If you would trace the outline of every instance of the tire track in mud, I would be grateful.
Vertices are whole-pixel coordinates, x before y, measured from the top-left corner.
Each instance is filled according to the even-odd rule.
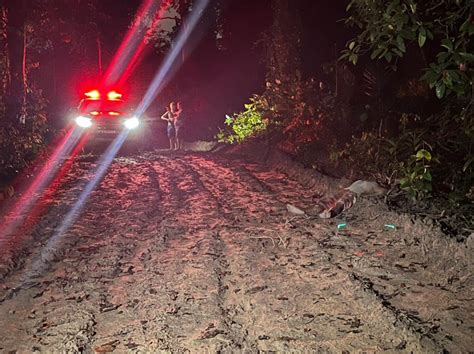
[[[443,310],[456,309],[469,311],[466,304],[462,304],[457,298],[468,293],[460,289],[456,290],[456,285],[434,286],[442,277],[433,275],[433,265],[420,255],[420,247],[406,245],[407,240],[416,240],[416,236],[410,230],[388,231],[381,231],[381,225],[368,225],[349,214],[358,214],[358,210],[351,210],[347,217],[352,218],[349,229],[341,232],[327,232],[326,237],[317,241],[321,249],[328,254],[328,262],[348,273],[352,282],[382,304],[396,321],[397,326],[402,326],[408,329],[423,342],[424,350],[440,351],[464,351],[468,347],[458,347],[453,337],[461,343],[463,335],[467,338],[469,323],[455,322],[457,316],[453,313],[442,318],[440,314]],[[436,237],[430,234],[430,238]]]
[[[156,222],[154,235],[138,246],[134,253],[144,260],[143,269],[135,269],[129,277],[133,279],[135,274],[139,274],[133,282],[135,286],[124,297],[123,290],[115,284],[109,292],[113,293],[114,303],[122,304],[122,315],[118,314],[116,320],[112,319],[114,312],[109,313],[109,318],[102,321],[107,328],[107,323],[121,323],[118,332],[108,334],[103,331],[96,344],[100,348],[104,345],[103,340],[113,340],[117,349],[149,350],[153,348],[161,350],[184,350],[179,340],[179,334],[175,333],[172,323],[172,318],[179,312],[179,306],[173,305],[179,298],[180,292],[175,290],[174,282],[179,278],[179,274],[187,274],[186,265],[181,262],[185,254],[178,254],[184,246],[182,237],[186,232],[186,225],[181,225],[176,217],[182,213],[186,202],[187,195],[180,186],[181,182],[179,177],[183,174],[184,164],[168,159],[159,159],[149,164],[150,174],[154,176],[154,184],[159,185],[162,198],[154,200],[150,211],[159,210],[155,213]],[[130,321],[139,321],[141,325],[136,330]],[[136,241],[136,234],[127,235],[126,239]],[[129,261],[136,266],[137,259]],[[147,334],[147,333],[161,333],[157,336]],[[139,272],[147,272],[142,276]],[[162,302],[165,306],[159,306]],[[148,189],[147,193],[153,192]],[[155,278],[160,279],[157,283]]]
[[[97,332],[91,346],[98,350],[107,350],[111,348],[121,350],[139,350],[146,333],[147,324],[150,319],[157,318],[157,313],[143,314],[141,321],[137,315],[142,298],[151,294],[147,285],[149,277],[160,277],[159,273],[154,272],[144,277],[150,270],[148,266],[154,252],[160,252],[168,237],[168,227],[165,221],[176,202],[170,198],[174,195],[169,193],[170,183],[167,173],[160,169],[155,168],[155,162],[143,161],[137,166],[145,166],[144,176],[148,178],[149,183],[145,185],[140,190],[126,189],[127,199],[132,202],[126,209],[126,213],[131,214],[124,220],[124,224],[119,227],[126,232],[120,232],[115,247],[121,243],[123,249],[118,255],[120,259],[120,266],[113,275],[114,280],[105,291],[110,304],[106,304],[106,310],[98,321]],[[137,223],[137,228],[127,229],[125,225]],[[164,341],[162,345],[167,346],[168,342]]]
[[[374,289],[369,279],[357,275],[349,268],[344,267],[332,260],[333,254],[329,252],[325,251],[323,246],[323,250],[328,256],[328,262],[346,274],[351,282],[352,281],[357,288],[369,291],[380,304],[391,313],[394,318],[403,326],[409,330],[416,336],[425,337],[439,348],[443,347],[430,333],[432,330],[430,324],[425,324],[421,319],[397,309],[386,300],[384,296]],[[254,184],[258,186],[257,190],[263,190],[266,194],[283,197],[286,200],[295,200],[294,190],[301,189],[302,186],[296,181],[286,180],[287,184],[281,186],[281,178],[279,181],[274,179],[271,187],[267,184],[268,182],[261,180],[258,175],[258,166],[249,164],[243,164],[238,162],[231,168],[239,175],[244,174],[245,180],[255,183],[249,183],[250,187]],[[298,201],[310,209],[311,196],[306,195],[298,198]],[[430,346],[429,342],[424,344]],[[405,342],[402,346],[406,346]],[[291,192],[287,193],[289,189]]]
[[[114,242],[113,227],[97,237],[91,238],[89,236],[94,234],[94,230],[102,221],[104,227],[111,226],[110,220],[101,220],[101,214],[98,210],[102,209],[101,199],[105,196],[105,201],[112,200],[113,203],[117,198],[113,198],[114,196],[107,195],[107,188],[103,186],[108,184],[109,176],[123,178],[119,171],[114,171],[115,166],[111,166],[111,171],[102,182],[100,186],[97,190],[91,197],[87,207],[82,214],[81,220],[87,220],[89,223],[85,226],[77,223],[65,234],[65,238],[72,239],[77,238],[73,243],[68,240],[69,249],[62,254],[67,258],[62,263],[72,267],[74,271],[69,271],[68,268],[61,270],[65,273],[58,277],[53,274],[46,274],[43,282],[44,286],[35,287],[39,290],[31,296],[35,298],[42,297],[45,292],[51,292],[52,284],[58,283],[59,292],[63,291],[68,287],[73,289],[75,285],[81,285],[87,276],[80,269],[80,267],[94,271],[90,265],[91,261],[96,257],[100,259],[100,253],[106,245],[112,241],[114,247],[120,247],[121,245]],[[131,192],[134,192],[135,180],[121,187],[115,180],[111,183],[123,200],[123,196],[131,195],[126,193],[121,193],[121,188],[129,188]],[[109,270],[109,274],[103,272],[98,277],[96,273],[95,278],[100,278],[104,276],[108,278],[113,278],[113,273],[117,272],[116,266]],[[118,213],[123,207],[127,208],[127,203],[124,205],[105,205]],[[79,295],[72,298],[82,302],[86,296],[80,289],[76,289]],[[107,298],[99,288],[91,294],[98,293],[98,297]],[[115,256],[115,259],[108,259],[112,263],[116,263],[120,262],[120,256]],[[89,313],[94,317],[95,307],[90,305]],[[87,342],[91,341],[94,328],[89,328],[90,337]],[[94,296],[87,295],[87,298],[94,302]],[[67,261],[68,256],[74,259],[74,263]],[[112,236],[106,240],[100,239],[101,236],[105,237]],[[52,329],[54,326],[50,322],[47,327]],[[124,252],[130,252],[130,249],[124,248]],[[73,265],[79,261],[78,268]],[[78,256],[73,253],[83,253]],[[84,257],[84,252],[88,254]],[[66,287],[62,285],[66,282]],[[28,297],[28,293],[23,295]],[[96,302],[101,304],[101,300]],[[46,287],[48,291],[43,290]]]
[[[192,225],[188,233],[184,235],[174,244],[169,244],[168,250],[173,253],[180,248],[182,253],[174,256],[186,259],[186,264],[178,267],[173,273],[190,273],[189,269],[203,263],[213,265],[203,269],[205,273],[201,272],[195,276],[196,280],[188,280],[187,288],[192,292],[199,293],[197,287],[200,277],[204,276],[212,279],[207,279],[208,284],[215,288],[215,295],[206,300],[201,299],[202,304],[196,307],[206,308],[195,323],[178,323],[173,327],[185,327],[190,335],[184,336],[183,341],[188,349],[195,350],[220,350],[224,348],[243,348],[252,349],[245,342],[245,335],[231,327],[222,304],[222,299],[225,295],[226,287],[223,282],[227,272],[223,244],[219,236],[219,228],[232,222],[227,216],[228,211],[224,210],[219,199],[214,196],[202,182],[199,175],[190,164],[184,164],[185,169],[181,178],[188,179],[188,184],[186,189],[187,195],[185,202],[189,207],[177,218],[176,222]],[[192,312],[193,304],[187,310]],[[184,293],[178,285],[179,293]]]
[[[347,274],[350,281],[354,283],[354,286],[370,293],[397,321],[397,326],[401,325],[412,332],[416,336],[425,341],[425,347],[437,348],[441,350],[443,346],[440,342],[432,333],[437,333],[439,329],[432,323],[427,322],[416,316],[391,304],[389,300],[389,296],[380,292],[374,286],[370,278],[362,274],[358,275],[352,264],[346,266],[341,258],[337,263],[333,257],[351,259],[350,254],[345,254],[352,249],[358,250],[365,245],[358,242],[352,237],[345,237],[341,247],[349,246],[347,251],[343,252],[338,248],[331,252],[331,249],[327,249],[328,243],[331,238],[328,231],[326,241],[319,239],[318,243],[323,251],[328,255],[328,262]],[[284,195],[285,191],[279,188],[276,188],[278,195]],[[374,252],[377,254],[373,260],[377,263],[377,257],[381,256],[382,252]],[[389,265],[385,265],[383,269],[390,269]],[[401,287],[406,286],[402,282]],[[335,237],[335,232],[331,232]],[[426,340],[430,342],[426,344]]]
[[[180,171],[171,173],[168,171],[164,172],[161,179],[162,188],[164,196],[163,200],[158,200],[163,206],[162,218],[165,223],[165,228],[171,229],[172,224],[180,221],[175,219],[176,214],[180,214],[183,205],[187,201],[183,198],[182,191],[177,182],[179,173],[183,173],[182,164],[168,161],[158,163],[154,163],[152,169],[156,172],[162,173],[162,169],[155,166],[165,165],[169,162],[171,171]],[[124,238],[128,241],[137,241],[136,235],[123,234],[112,238],[108,238],[110,253],[107,249],[101,248],[94,249],[94,253],[88,256],[93,259],[99,255],[108,254],[114,254],[113,249],[118,247],[119,251],[111,260],[115,267],[110,267],[108,272],[102,271],[101,275],[96,275],[97,278],[106,277],[108,283],[122,274],[125,269],[120,269],[127,264],[124,255],[130,257],[138,252],[136,246],[131,247],[129,242],[126,248],[119,241],[120,237]],[[114,346],[120,348],[137,349],[152,348],[152,344],[148,343],[148,346],[143,346],[143,342],[140,344],[138,340],[140,336],[137,330],[126,330],[123,328],[119,329],[119,336],[112,333],[104,333],[103,323],[109,323],[112,321],[101,319],[101,315],[96,313],[93,332],[98,332],[88,341],[92,342],[96,337],[99,342],[107,339],[108,343],[114,342]],[[119,299],[117,293],[121,293],[120,284],[111,285],[112,289],[100,290],[100,287],[95,290],[100,295],[93,297],[89,297],[87,301],[100,304],[101,310],[105,310],[109,316],[116,310],[115,307],[122,304],[121,308],[130,306],[135,313],[141,311],[137,300],[136,304],[131,298],[135,297],[138,299],[145,294],[134,294],[134,291],[126,298],[133,303],[127,303],[126,299]],[[165,333],[164,338],[158,338],[156,348],[164,350],[175,349],[180,349],[180,341],[176,340],[177,335],[173,332],[171,316],[176,315],[178,308],[171,306],[153,314],[153,318],[142,315],[142,322],[147,323],[157,319],[165,325],[158,328],[160,333]],[[149,262],[159,261],[168,256],[179,259],[183,257],[183,254],[175,254],[180,249],[183,238],[177,239],[175,230],[170,230],[171,237],[166,237],[161,240],[158,246],[154,248],[144,245],[139,249],[145,249],[152,250],[149,254],[157,251],[162,252],[159,256],[150,258]],[[175,261],[172,268],[160,274],[157,270],[155,274],[162,276],[162,280],[168,283],[166,287],[151,289],[155,298],[166,301],[167,294],[171,294],[170,298],[176,298],[179,292],[174,290],[174,284],[168,285],[175,280],[166,279],[166,272],[175,278],[175,274],[186,273],[186,265]],[[112,195],[108,195],[108,189],[103,186],[109,184],[115,188],[127,188],[127,184],[121,185],[113,179],[106,180],[97,191],[98,199],[105,199],[107,205],[112,201],[116,204]],[[120,200],[121,204],[115,209],[109,205],[104,206],[110,210],[108,211],[118,212],[127,200]],[[203,331],[201,341],[214,332],[205,328]],[[123,343],[125,338],[136,338],[131,342]],[[138,288],[149,281],[145,279],[138,284]],[[89,267],[90,273],[97,273],[97,269]],[[213,246],[209,246],[207,252],[212,255]],[[195,190],[203,192],[202,186],[199,185]],[[184,229],[178,227],[178,233],[182,234]],[[130,211],[130,205],[125,205],[125,210]],[[135,195],[135,190],[130,188],[131,195]],[[204,229],[207,225],[202,225],[196,229]],[[87,209],[98,209],[92,205]],[[85,212],[82,218],[87,218],[88,214]],[[76,297],[83,302],[82,295]],[[89,342],[89,348],[95,346]],[[87,241],[83,247],[88,247]],[[130,273],[130,267],[125,271]],[[98,343],[99,348],[104,344]],[[206,312],[212,313],[210,308]],[[120,181],[124,178],[115,178]],[[147,241],[142,238],[138,241]],[[202,199],[200,194],[197,199]],[[101,268],[105,265],[102,261]],[[92,217],[98,217],[93,213]],[[114,240],[112,244],[109,240]],[[128,323],[126,319],[123,323]],[[107,234],[102,237],[108,237]],[[132,273],[138,270],[134,269]],[[111,296],[110,293],[116,294]],[[122,303],[126,303],[124,307]],[[214,257],[209,256],[210,259]]]
[[[235,219],[231,218],[232,209],[226,207],[222,202],[202,180],[201,172],[198,172],[194,165],[190,165],[190,173],[202,191],[206,194],[207,198],[214,201],[217,207],[216,218],[213,222],[212,228],[217,230],[212,233],[211,243],[209,248],[213,259],[213,269],[217,279],[217,301],[223,328],[223,333],[228,339],[225,344],[221,344],[216,348],[221,350],[226,348],[257,351],[257,347],[255,342],[251,341],[247,338],[248,330],[240,323],[238,323],[230,316],[225,304],[228,290],[229,289],[228,278],[230,271],[227,246],[226,242],[222,239],[220,230],[224,228],[235,228]],[[213,327],[204,331],[204,336],[213,336],[217,334],[221,334],[221,330]]]
[[[59,180],[54,180],[52,185],[48,186],[44,191],[39,191],[30,198],[37,198],[31,207],[18,216],[22,220],[22,224],[15,228],[12,234],[6,235],[6,239],[1,239],[0,246],[3,255],[0,259],[0,279],[4,279],[12,272],[24,268],[24,260],[30,256],[32,251],[28,246],[32,243],[45,243],[60,222],[61,216],[65,215],[73,200],[80,192],[79,185],[79,181],[84,178],[88,171],[89,163],[76,162],[71,167],[63,177]],[[25,197],[21,195],[16,199],[11,201],[10,206],[14,206],[13,202]],[[5,214],[10,208],[6,207],[0,211]],[[54,215],[54,217],[48,217],[48,215]]]
[[[232,177],[233,180],[237,180],[241,178],[247,182],[246,185],[252,187],[256,186],[253,191],[265,191],[268,197],[270,197],[275,194],[271,192],[275,189],[266,188],[262,181],[261,181],[247,169],[244,167],[240,166],[233,169],[234,174]],[[392,346],[392,349],[404,347],[408,346],[412,348],[417,348],[417,340],[412,335],[405,333],[396,344]],[[338,269],[330,275],[334,278],[334,274],[341,273],[338,277],[341,279],[340,284],[344,283],[355,278],[351,277],[352,273],[348,272],[341,268],[334,265]],[[252,273],[252,277],[257,284],[266,284],[264,277],[260,276],[257,271]],[[259,292],[264,291],[269,287],[266,285],[260,285],[247,290],[249,292]],[[379,308],[379,313],[380,313],[378,321],[382,320],[387,315],[383,309],[382,304],[377,302],[378,305],[372,307]],[[356,289],[349,289],[350,296],[356,300],[358,295],[362,292],[362,289],[356,287]],[[225,196],[221,195],[226,202],[233,201],[235,200],[235,196],[230,195],[233,193],[228,193]],[[387,329],[393,333],[396,332],[396,328],[390,325]],[[297,339],[284,336],[281,338],[291,341],[297,341]],[[258,270],[261,265],[257,263],[251,268]],[[265,335],[261,335],[257,338],[269,339],[269,336]],[[212,174],[212,172],[208,171],[205,173],[201,171],[201,176],[203,179],[204,174]],[[219,171],[219,167],[213,166],[212,171]],[[409,343],[402,337],[412,337],[412,341],[408,339]],[[282,346],[277,349],[283,350],[288,349],[288,347]],[[244,261],[251,263],[254,259],[251,258]],[[329,351],[331,348],[330,343],[327,343],[328,347],[327,348]],[[353,323],[354,324],[360,323],[360,319]],[[282,194],[280,190],[277,195],[281,196]],[[268,347],[264,349],[276,349],[274,348]],[[210,164],[207,160],[205,164],[206,165]],[[224,192],[219,189],[218,193]],[[364,312],[361,306],[361,311]],[[197,165],[200,165],[198,161]],[[307,314],[310,318],[310,314]],[[316,347],[320,349],[320,346]]]
[[[95,254],[90,254],[87,269],[95,273],[97,278],[107,280],[98,284],[91,284],[95,298],[88,299],[94,309],[96,322],[94,336],[89,339],[89,348],[101,348],[105,344],[100,342],[105,340],[108,345],[114,347],[123,342],[131,348],[135,345],[130,339],[135,334],[135,330],[130,330],[125,327],[129,324],[126,317],[119,314],[127,314],[134,304],[134,299],[127,294],[133,294],[132,281],[134,274],[144,271],[140,262],[146,255],[147,248],[151,240],[155,239],[151,228],[159,227],[162,217],[161,208],[148,209],[145,213],[143,206],[147,204],[152,205],[160,204],[164,194],[160,187],[159,180],[153,168],[146,163],[136,166],[140,169],[132,174],[126,166],[112,166],[111,170],[112,178],[105,179],[97,191],[103,194],[96,206],[96,210],[103,206],[110,211],[115,209],[116,221],[106,220],[100,220],[106,225],[113,226],[106,235],[104,247],[109,250],[105,252],[103,248],[97,248]],[[108,259],[95,270],[92,264],[95,257],[100,258],[100,253],[109,255]],[[116,340],[117,331],[121,341]],[[97,219],[100,215],[93,212]],[[111,334],[108,327],[112,327]],[[114,167],[118,170],[115,174]],[[116,322],[115,326],[109,325]]]
[[[352,268],[343,265],[320,243],[331,236],[329,229],[310,220],[301,218],[292,223],[284,203],[309,207],[313,193],[280,172],[270,170],[264,166],[220,157],[197,155],[152,155],[128,159],[116,159],[76,222],[66,234],[64,247],[50,271],[37,280],[38,284],[19,293],[9,301],[0,303],[0,324],[11,334],[9,339],[0,333],[0,350],[89,351],[149,352],[154,351],[192,352],[247,351],[366,351],[396,350],[421,351],[433,348],[431,343],[420,343],[420,337],[385,307],[382,300],[370,292],[364,279],[356,279]],[[17,278],[12,274],[4,286],[13,286]],[[56,216],[52,211],[43,220],[54,220]]]
[[[367,293],[371,300],[379,304],[380,312],[386,314],[385,317],[391,321],[395,328],[400,328],[400,331],[407,332],[407,338],[413,338],[423,344],[416,350],[424,350],[435,351],[442,350],[443,346],[434,337],[430,335],[430,328],[420,319],[410,315],[392,305],[385,296],[375,289],[370,279],[358,274],[351,264],[344,264],[339,259],[338,254],[347,252],[344,246],[331,245],[327,243],[333,235],[326,234],[326,239],[317,241],[321,252],[326,255],[326,264],[330,265],[342,272],[347,278],[347,282],[352,283],[356,291]],[[405,337],[395,349],[400,350],[408,349],[408,342]],[[376,307],[370,306],[373,310]]]
[[[343,271],[354,284],[356,287],[361,288],[371,293],[378,302],[393,315],[393,317],[409,330],[412,331],[415,336],[425,336],[434,343],[435,343],[438,348],[442,348],[442,347],[433,336],[430,335],[430,326],[423,323],[423,321],[415,316],[407,314],[393,306],[387,301],[383,295],[373,288],[373,285],[369,279],[357,275],[350,268],[344,267],[332,260],[334,254],[324,250],[324,246],[321,247],[322,251],[328,255],[327,261],[339,270]],[[265,190],[270,190],[274,194],[288,198],[294,197],[295,196],[287,193],[288,188],[275,188],[275,182],[273,185],[275,190],[265,187]],[[251,179],[255,179],[255,182],[261,185],[265,183],[258,178],[255,174],[255,167],[252,171],[243,165],[244,166],[239,166],[239,170],[242,170],[249,174]],[[308,207],[308,197],[302,198],[299,200]],[[320,241],[319,245],[323,245]],[[406,343],[401,346],[406,346]],[[350,238],[349,242],[353,240]]]

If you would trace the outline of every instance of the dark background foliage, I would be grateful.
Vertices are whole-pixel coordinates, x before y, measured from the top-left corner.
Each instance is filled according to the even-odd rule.
[[[367,1],[211,0],[179,59],[180,68],[145,113],[150,117],[158,117],[169,100],[182,100],[193,123],[186,139],[213,139],[221,128],[220,138],[231,137],[239,128],[240,139],[226,139],[234,142],[260,135],[273,147],[283,149],[304,163],[334,175],[356,177],[372,177],[387,185],[397,183],[416,201],[444,192],[456,203],[470,201],[473,182],[473,42],[474,29],[472,4],[466,0],[417,2],[413,0]],[[0,177],[4,183],[28,165],[34,157],[67,123],[69,109],[77,104],[81,90],[100,82],[128,30],[142,1],[84,0],[19,0],[1,2],[0,51]],[[172,0],[167,27],[150,30],[154,19],[148,19],[145,50],[123,88],[131,102],[137,104],[173,44],[179,29],[185,26],[193,0]]]

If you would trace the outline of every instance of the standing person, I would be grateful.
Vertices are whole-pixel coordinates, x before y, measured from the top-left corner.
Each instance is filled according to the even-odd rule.
[[[169,139],[170,143],[170,150],[174,150],[177,148],[176,139],[175,118],[175,114],[177,111],[176,103],[174,102],[170,102],[169,107],[166,107],[166,111],[161,117],[161,119],[167,121],[167,135]]]
[[[177,149],[181,150],[183,147],[183,136],[184,126],[186,122],[185,120],[186,118],[185,114],[183,114],[183,111],[181,102],[177,102],[177,110],[175,116],[175,125],[176,141]]]

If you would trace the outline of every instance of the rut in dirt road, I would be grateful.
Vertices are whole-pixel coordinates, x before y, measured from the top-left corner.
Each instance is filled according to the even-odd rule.
[[[458,275],[442,289],[436,286],[437,273],[431,264],[408,262],[418,246],[409,242],[415,229],[406,228],[404,237],[375,230],[374,220],[354,218],[352,235],[337,232],[333,221],[291,216],[286,209],[287,203],[309,210],[320,191],[305,188],[283,173],[267,166],[217,155],[149,153],[139,157],[115,159],[108,172],[77,220],[64,235],[45,271],[31,278],[26,286],[20,286],[78,193],[80,180],[87,180],[91,162],[78,162],[66,178],[66,187],[57,190],[54,201],[25,240],[22,250],[11,259],[2,259],[5,277],[2,281],[0,300],[0,351],[132,351],[136,352],[164,350],[176,352],[290,350],[334,352],[364,350],[370,351],[401,350],[420,352],[447,350],[466,350],[473,345],[468,332],[472,330],[470,288],[470,279],[464,278],[465,266],[453,266],[446,272]],[[433,306],[429,299],[442,296],[444,303]],[[378,255],[392,247],[392,253],[384,258]],[[433,318],[431,308],[440,314]],[[417,313],[411,308],[417,303]]]

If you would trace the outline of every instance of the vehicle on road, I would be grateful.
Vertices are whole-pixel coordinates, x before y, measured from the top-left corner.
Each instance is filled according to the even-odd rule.
[[[113,140],[122,133],[127,133],[127,141],[131,141],[137,147],[141,146],[143,142],[143,135],[144,131],[140,117],[134,116],[134,111],[128,102],[123,99],[121,93],[114,91],[102,92],[98,90],[92,90],[85,93],[78,106],[76,112],[74,119],[76,125],[83,130],[83,133],[88,134],[88,139],[87,144],[92,146],[102,142],[109,142]]]

